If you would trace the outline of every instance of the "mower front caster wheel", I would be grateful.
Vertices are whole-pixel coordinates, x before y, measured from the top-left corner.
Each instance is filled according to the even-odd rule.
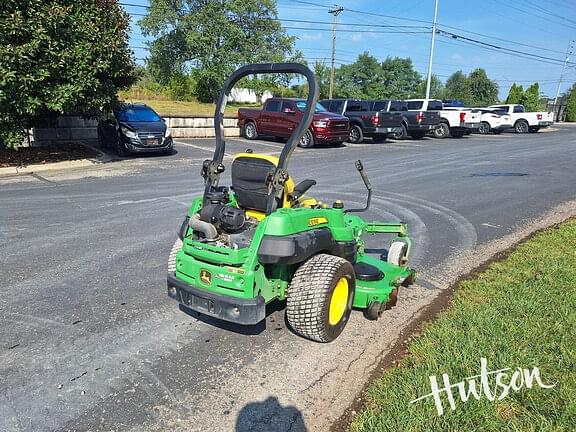
[[[372,301],[369,305],[367,309],[365,309],[364,314],[367,319],[372,320],[378,320],[382,313],[385,308],[383,304],[382,303],[377,301]]]
[[[348,321],[351,312],[355,290],[355,274],[352,265],[346,260],[340,257],[324,254],[317,254],[302,264],[295,273],[288,289],[286,317],[290,327],[298,334],[309,339],[320,342],[330,342],[336,339],[343,330]]]

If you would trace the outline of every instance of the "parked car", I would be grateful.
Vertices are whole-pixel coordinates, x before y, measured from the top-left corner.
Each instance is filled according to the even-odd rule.
[[[437,138],[444,138],[450,136],[455,138],[459,138],[470,132],[479,128],[481,120],[481,114],[468,108],[454,107],[444,107],[442,100],[426,99],[408,99],[407,103],[409,111],[438,111],[440,116],[440,122],[437,128],[433,129],[433,135]]]
[[[553,119],[554,119],[552,112],[526,112],[524,106],[517,104],[504,104],[500,105],[494,105],[487,107],[490,109],[498,109],[503,110],[510,115],[513,126],[516,133],[526,133],[528,132],[533,133],[537,132],[542,128],[546,128],[554,123]]]
[[[491,132],[495,134],[499,134],[505,130],[512,128],[513,124],[512,123],[511,116],[507,114],[504,110],[481,108],[476,108],[481,114],[481,121],[480,126],[478,129],[478,133],[483,134],[487,134]]]
[[[100,121],[98,127],[98,140],[101,148],[109,148],[115,150],[120,157],[130,153],[157,152],[171,154],[173,150],[173,141],[170,131],[165,122],[153,109],[144,104],[125,104]]]
[[[374,108],[377,101],[350,99],[334,99],[330,100],[321,100],[319,103],[329,111],[335,113],[343,115],[350,119],[350,132],[348,141],[352,143],[360,143],[366,138],[372,138],[375,143],[383,142],[387,137],[400,131],[402,123],[402,117],[400,113],[391,113]]]
[[[302,99],[280,98],[270,98],[265,101],[262,109],[255,109],[239,108],[238,113],[238,125],[246,139],[255,139],[259,136],[270,136],[280,138],[288,138],[299,124],[306,108],[306,101]],[[329,112],[322,105],[317,104],[313,120],[310,127],[300,141],[299,146],[303,148],[310,148],[319,143],[342,143],[348,139],[350,122],[347,117]]]
[[[374,109],[378,109],[389,112],[400,112],[402,116],[402,123],[399,131],[393,134],[394,139],[403,139],[409,136],[414,139],[420,139],[437,127],[440,121],[440,114],[436,111],[409,111],[407,102],[398,100],[393,100],[386,99],[375,101]]]

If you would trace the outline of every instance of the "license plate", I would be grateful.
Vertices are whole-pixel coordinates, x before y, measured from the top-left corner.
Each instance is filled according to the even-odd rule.
[[[148,139],[144,140],[144,145],[149,146],[155,146],[159,144],[159,140],[155,139]]]
[[[214,307],[214,302],[211,300],[196,296],[185,291],[181,289],[182,302],[186,305],[209,312],[213,312],[215,308]]]

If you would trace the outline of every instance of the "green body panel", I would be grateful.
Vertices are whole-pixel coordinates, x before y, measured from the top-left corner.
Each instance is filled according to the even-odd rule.
[[[396,234],[396,239],[406,242],[410,248],[406,225],[399,223],[367,222],[354,214],[346,213],[341,209],[325,208],[284,208],[277,210],[258,223],[249,247],[237,249],[209,244],[193,240],[191,228],[183,242],[183,247],[176,255],[176,277],[198,288],[222,295],[247,299],[261,295],[267,303],[277,299],[282,300],[286,298],[287,288],[298,265],[262,265],[258,260],[258,249],[264,236],[286,236],[320,228],[326,228],[330,230],[334,239],[339,242],[356,242],[358,250],[357,262],[363,262],[378,267],[385,275],[383,279],[373,282],[357,280],[354,307],[365,308],[373,301],[387,302],[391,292],[405,278],[414,273],[410,268],[397,266],[364,254],[364,242],[360,237],[365,234]],[[188,211],[189,217],[199,212],[202,206],[202,198],[196,198]],[[202,271],[208,271],[211,275],[211,281],[202,280],[200,276]],[[229,205],[236,206],[236,199],[232,193]]]

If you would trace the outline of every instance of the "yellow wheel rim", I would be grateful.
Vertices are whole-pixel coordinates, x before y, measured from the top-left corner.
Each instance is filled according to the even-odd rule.
[[[333,326],[339,323],[343,316],[346,310],[348,301],[348,290],[349,292],[348,281],[346,277],[341,277],[337,283],[332,295],[329,310],[329,324]]]

